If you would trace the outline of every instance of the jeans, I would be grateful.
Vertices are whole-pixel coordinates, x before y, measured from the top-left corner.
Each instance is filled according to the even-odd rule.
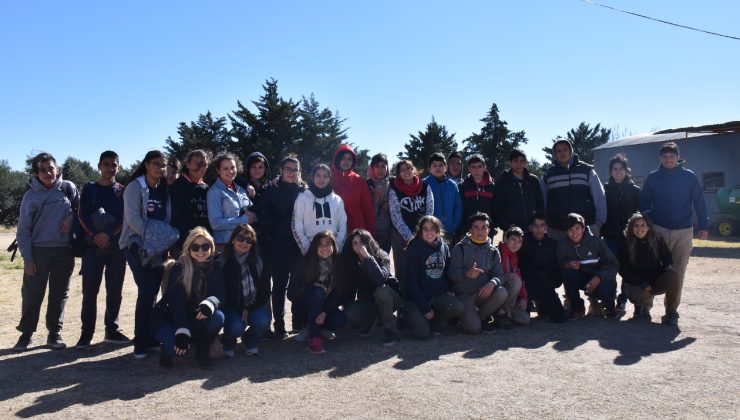
[[[152,338],[149,334],[149,322],[153,306],[157,296],[162,278],[163,272],[161,267],[153,268],[142,266],[138,253],[128,247],[124,252],[126,259],[131,270],[138,289],[135,312],[135,327],[134,331],[135,335],[134,340],[135,351],[146,349],[149,345]]]
[[[585,285],[595,276],[580,270],[570,269],[562,269],[563,281],[565,287],[566,295],[569,299],[572,312],[584,312],[584,302],[580,296],[580,290],[585,290]],[[615,307],[616,287],[616,278],[602,279],[598,287],[591,293],[586,293],[590,297],[594,297],[601,301],[607,309],[611,309]]]
[[[106,304],[104,319],[106,331],[115,331],[119,330],[118,319],[122,298],[122,290],[126,267],[126,260],[123,251],[116,249],[100,254],[98,247],[88,247],[82,258],[82,291],[83,295],[81,315],[82,327],[82,333],[92,335],[95,329],[97,310],[97,298],[101,285],[104,268],[105,270]]]
[[[405,323],[411,335],[418,339],[428,339],[431,335],[432,328],[438,331],[442,329],[447,324],[449,319],[459,317],[464,311],[464,305],[458,298],[448,293],[444,293],[429,300],[428,303],[434,312],[434,316],[431,321],[427,320],[419,307],[413,302],[406,302],[406,310]]]
[[[271,251],[270,264],[272,272],[272,292],[271,297],[273,316],[276,329],[281,328],[285,329],[285,320],[284,322],[286,293],[290,275],[290,272],[297,261],[301,256],[300,250],[296,244],[294,239],[291,237],[283,240],[279,238],[276,242],[280,245],[274,247]],[[294,326],[299,323],[294,315],[292,319]]]
[[[308,285],[303,298],[303,305],[306,312],[308,324],[309,337],[319,337],[322,329],[333,331],[339,330],[345,326],[347,322],[346,315],[338,307],[327,312],[323,325],[317,325],[315,321],[318,315],[324,311],[324,307],[326,300],[326,295],[323,289],[313,285]]]
[[[24,274],[21,292],[22,298],[22,316],[17,329],[25,334],[31,334],[36,331],[42,305],[48,284],[49,292],[46,316],[46,326],[50,334],[55,334],[60,332],[63,326],[64,310],[68,296],[70,280],[75,263],[69,247],[38,247],[34,246],[31,251],[36,268],[36,274],[32,276]]]
[[[200,338],[209,340],[214,339],[224,324],[225,317],[223,312],[219,308],[209,317],[202,320],[191,319],[189,325],[191,336],[191,341],[196,341]],[[156,332],[154,337],[157,342],[161,343],[163,351],[171,357],[176,357],[175,348],[175,327],[170,323],[166,323]]]
[[[401,295],[395,290],[387,285],[383,285],[376,288],[373,294],[373,300],[356,300],[344,306],[344,308],[349,324],[358,327],[365,326],[376,318],[381,320],[384,329],[391,330],[395,328],[395,321],[394,312],[399,309],[401,302]]]
[[[225,320],[223,338],[223,344],[224,350],[233,350],[236,346],[238,337],[242,337],[242,341],[245,349],[251,349],[256,348],[259,340],[269,329],[271,320],[271,314],[266,305],[248,313],[248,322],[246,325],[242,319],[242,314],[234,310],[224,310]],[[245,333],[244,331],[248,323],[249,328]]]

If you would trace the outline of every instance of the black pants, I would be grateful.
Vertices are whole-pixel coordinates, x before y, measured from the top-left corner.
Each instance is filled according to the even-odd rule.
[[[271,248],[268,264],[272,272],[272,291],[271,298],[274,323],[275,327],[285,329],[285,323],[284,319],[285,311],[285,305],[286,293],[291,270],[301,256],[300,250],[292,237],[286,238],[277,238],[274,244]],[[295,314],[292,318],[294,325],[300,324],[296,318],[295,311],[291,311]]]
[[[22,316],[17,329],[25,334],[31,334],[36,331],[42,305],[48,283],[49,287],[48,302],[46,316],[46,326],[50,334],[60,333],[63,325],[64,309],[68,296],[70,280],[74,267],[74,258],[69,247],[34,247],[32,249],[32,255],[36,268],[36,274],[32,276],[24,275],[21,293],[22,297]]]
[[[559,323],[564,322],[566,317],[564,309],[561,301],[554,289],[534,290],[530,291],[528,288],[527,293],[530,300],[534,301],[539,314],[547,316],[552,322]]]
[[[95,330],[97,307],[97,297],[102,281],[103,275],[105,271],[106,309],[104,319],[106,331],[117,331],[119,327],[118,320],[122,298],[122,290],[126,267],[126,261],[123,251],[116,249],[106,252],[102,252],[96,247],[88,247],[82,259],[82,291],[83,295],[81,315],[82,333],[92,335]]]

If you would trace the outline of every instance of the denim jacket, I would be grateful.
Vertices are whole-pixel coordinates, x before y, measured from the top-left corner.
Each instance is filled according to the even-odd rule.
[[[207,195],[207,209],[209,221],[213,231],[214,241],[218,244],[223,244],[227,243],[234,228],[239,224],[251,222],[246,214],[240,215],[242,209],[246,209],[252,205],[246,191],[241,187],[235,184],[237,191],[235,192],[227,187],[221,179],[217,178],[215,182],[209,189]]]

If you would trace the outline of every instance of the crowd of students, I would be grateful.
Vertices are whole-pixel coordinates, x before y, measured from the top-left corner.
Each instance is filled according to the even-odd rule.
[[[63,180],[53,156],[43,152],[32,159],[30,188],[22,200],[17,239],[24,263],[20,336],[14,350],[26,350],[35,331],[48,284],[47,345],[55,350],[66,346],[60,334],[74,260],[69,238],[77,223],[88,245],[82,256],[82,328],[76,348],[89,347],[95,334],[98,294],[104,273],[106,282],[105,342],[128,343],[118,324],[123,282],[127,263],[137,285],[133,355],[139,360],[159,349],[161,366],[169,367],[192,346],[199,365],[211,366],[211,348],[219,336],[225,357],[234,357],[239,339],[246,355],[258,355],[260,339],[287,337],[285,299],[291,300],[291,332],[314,353],[324,353],[326,342],[347,325],[358,329],[360,336],[370,336],[375,326],[383,328],[383,346],[393,346],[405,332],[421,341],[452,327],[473,335],[529,324],[531,312],[556,323],[586,317],[582,291],[590,302],[588,315],[615,319],[630,300],[635,308],[632,320],[650,320],[654,295],[666,294],[663,324],[677,326],[680,297],[693,234],[692,211],[697,214],[700,239],[707,236],[708,217],[703,194],[695,175],[680,164],[678,147],[672,142],[660,146],[660,168],[649,175],[643,191],[630,180],[627,158],[618,154],[609,162],[609,182],[604,186],[591,166],[579,160],[567,139],[554,144],[555,162],[540,180],[527,171],[527,156],[520,150],[511,151],[508,169],[495,181],[481,155],[468,156],[466,177],[461,154],[431,154],[423,180],[410,160],[399,160],[391,171],[386,155],[372,156],[366,180],[356,173],[357,156],[348,144],[337,148],[330,165],[319,164],[310,170],[307,182],[302,181],[300,160],[292,155],[282,159],[274,179],[267,158],[256,151],[242,160],[228,153],[212,158],[204,150],[193,150],[182,163],[156,150],[147,153],[125,187],[116,181],[119,165],[117,153],[105,150],[99,160],[100,180],[85,184],[80,195],[73,183]],[[176,236],[166,250],[153,251],[147,241],[165,235],[160,226],[171,226]],[[209,166],[215,169],[216,179],[209,185],[204,181]],[[503,242],[493,243],[497,228],[503,230]],[[617,297],[617,273],[622,276],[621,293]],[[565,301],[555,292],[564,284]]]

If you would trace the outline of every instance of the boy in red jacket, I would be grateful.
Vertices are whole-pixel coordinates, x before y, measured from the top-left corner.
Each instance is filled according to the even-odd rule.
[[[521,228],[512,225],[504,234],[504,242],[499,242],[499,249],[501,256],[502,265],[505,276],[515,276],[522,281],[522,285],[517,300],[511,311],[511,320],[514,325],[528,325],[530,321],[530,317],[527,308],[528,303],[527,294],[524,281],[521,276],[521,272],[519,268],[519,260],[516,253],[521,248],[524,234]]]
[[[334,192],[341,197],[344,204],[347,217],[347,231],[350,232],[357,228],[365,229],[373,235],[376,234],[373,202],[366,181],[353,170],[357,162],[357,157],[351,146],[344,144],[335,151],[332,163],[332,187]]]

